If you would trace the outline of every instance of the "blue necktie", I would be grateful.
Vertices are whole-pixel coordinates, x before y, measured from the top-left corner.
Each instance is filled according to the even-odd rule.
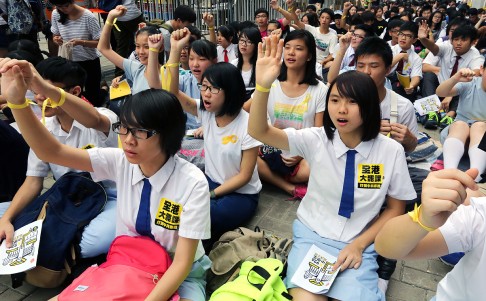
[[[338,214],[344,217],[349,218],[351,217],[351,213],[354,212],[354,189],[355,167],[355,158],[356,150],[348,150],[347,153],[345,172],[341,201]]]
[[[143,236],[147,236],[153,239],[153,235],[151,233],[151,229],[150,206],[150,201],[151,185],[148,179],[145,177],[142,191],[140,203],[135,226],[136,230],[139,234]]]

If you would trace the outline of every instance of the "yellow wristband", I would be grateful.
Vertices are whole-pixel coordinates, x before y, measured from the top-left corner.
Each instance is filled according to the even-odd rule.
[[[60,92],[61,96],[60,95],[60,100],[58,101],[57,106],[62,106],[64,103],[66,99],[66,93],[62,88],[58,88]]]
[[[208,27],[208,30],[214,30],[214,27]]]
[[[7,101],[7,106],[12,109],[22,109],[26,108],[30,106],[30,101],[26,98],[24,103],[20,104],[14,104]]]
[[[152,48],[149,48],[149,52],[150,51],[158,53],[161,52],[157,49],[155,48],[150,47]]]
[[[417,204],[415,204],[414,210],[407,213],[412,219],[412,221],[418,223],[420,227],[429,232],[436,230],[436,228],[429,227],[422,224],[419,218],[420,214],[421,205],[417,207]]]
[[[117,22],[117,18],[114,18],[113,23],[107,20],[105,22],[106,25],[114,26],[119,33],[121,31],[117,25],[116,22]]]
[[[265,88],[262,86],[258,84],[256,84],[255,90],[265,93],[268,93],[270,90],[270,88]]]
[[[166,64],[162,66],[169,68],[170,67],[179,67],[180,64],[178,63],[169,63],[171,64]]]

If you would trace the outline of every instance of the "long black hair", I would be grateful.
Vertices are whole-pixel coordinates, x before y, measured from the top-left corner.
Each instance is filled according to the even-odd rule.
[[[250,88],[255,86],[255,71],[256,63],[258,56],[258,45],[262,40],[261,35],[258,29],[254,27],[250,27],[242,30],[241,31],[239,36],[240,40],[243,36],[250,41],[254,45],[254,49],[251,57],[250,58],[250,63],[252,66],[252,72],[249,84]],[[242,72],[243,62],[243,57],[238,46],[238,61],[237,68]]]

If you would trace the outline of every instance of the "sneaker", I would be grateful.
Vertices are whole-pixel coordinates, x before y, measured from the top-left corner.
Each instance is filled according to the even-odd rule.
[[[292,199],[295,200],[302,200],[305,195],[307,191],[307,185],[305,184],[299,184],[297,185],[296,185],[293,192],[293,196]]]
[[[439,258],[440,261],[449,266],[454,267],[460,260],[465,254],[466,253],[460,252],[456,253],[453,253],[440,257]]]
[[[430,170],[432,171],[436,171],[444,169],[444,164],[443,160],[438,159],[431,165]]]
[[[435,112],[429,112],[427,115],[427,120],[424,125],[425,128],[428,129],[437,129],[437,128],[439,124],[439,115]]]
[[[446,115],[445,117],[440,120],[440,128],[443,129],[453,123],[454,119],[453,117]]]

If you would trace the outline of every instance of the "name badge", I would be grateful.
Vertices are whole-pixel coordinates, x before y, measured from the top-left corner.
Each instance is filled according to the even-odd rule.
[[[178,230],[180,223],[180,218],[183,208],[180,204],[165,198],[162,198],[160,201],[157,214],[155,220],[155,225],[162,227],[169,230]]]
[[[358,188],[369,189],[380,189],[383,182],[384,176],[384,164],[358,164]]]

